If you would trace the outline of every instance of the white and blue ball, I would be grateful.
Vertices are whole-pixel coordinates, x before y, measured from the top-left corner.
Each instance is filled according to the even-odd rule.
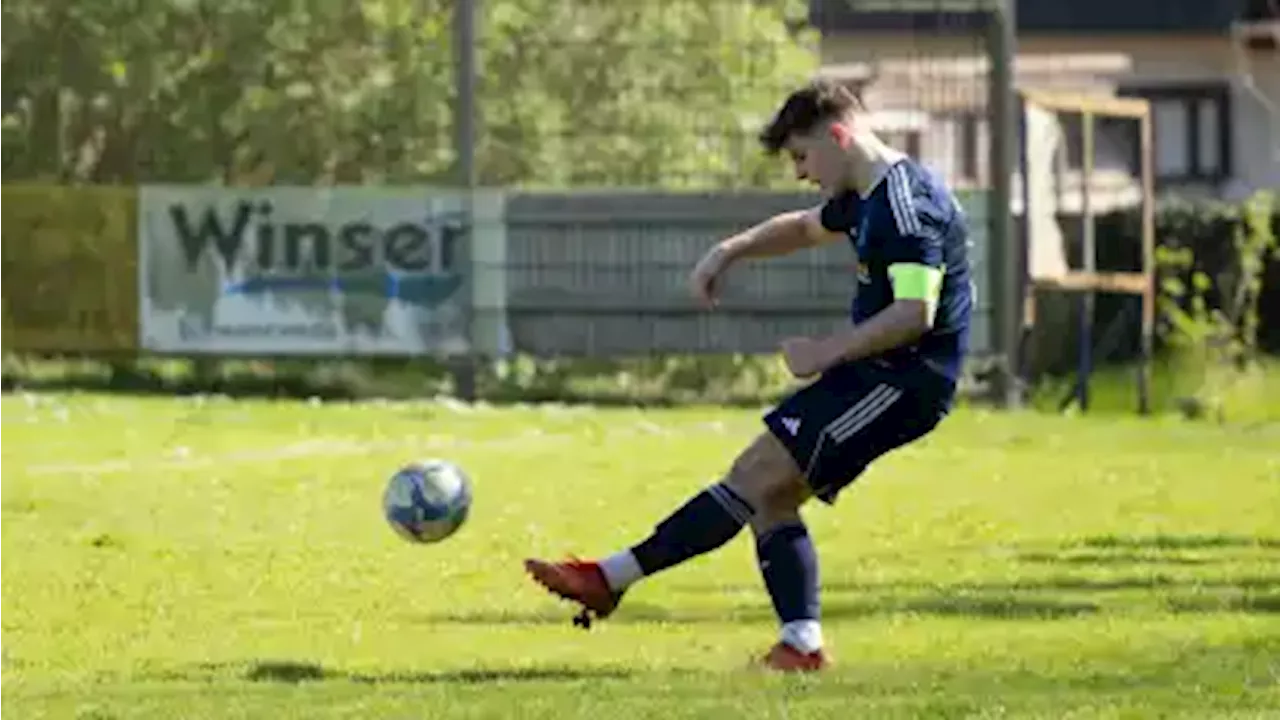
[[[391,476],[383,496],[384,517],[394,530],[406,540],[417,543],[437,543],[453,535],[467,520],[472,500],[471,480],[459,466],[444,460],[431,459],[408,464]]]

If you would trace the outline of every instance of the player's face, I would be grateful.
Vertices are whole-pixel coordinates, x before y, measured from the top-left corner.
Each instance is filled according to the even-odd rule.
[[[787,151],[793,162],[797,179],[813,183],[825,193],[832,193],[838,191],[844,183],[846,174],[846,155],[839,141],[839,133],[834,132],[828,127],[820,127],[809,133],[793,135],[787,142]]]

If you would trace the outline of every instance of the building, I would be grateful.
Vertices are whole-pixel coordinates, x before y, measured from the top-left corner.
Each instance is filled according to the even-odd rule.
[[[1239,199],[1258,189],[1280,186],[1280,0],[1017,0],[1018,42],[1014,72],[1019,88],[1137,96],[1150,99],[1154,129],[1153,155],[1158,191]],[[983,14],[963,10],[984,0],[810,0],[810,22],[820,33],[823,71],[862,86],[881,132],[949,176],[959,186],[985,187],[988,137]],[[1116,195],[1105,205],[1132,201],[1124,178],[1136,164],[1136,124],[1101,122],[1096,136],[1098,183],[1115,185]],[[1079,167],[1079,131],[1064,117],[1065,164]],[[960,8],[958,12],[937,12],[938,7]]]

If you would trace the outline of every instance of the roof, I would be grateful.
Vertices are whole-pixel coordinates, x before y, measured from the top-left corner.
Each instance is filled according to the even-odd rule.
[[[1184,34],[1189,33],[1226,34],[1234,21],[1255,12],[1256,0],[1015,0],[1019,33],[1095,32]],[[994,0],[809,0],[810,23],[820,31],[885,30],[970,33],[984,26],[983,8]]]

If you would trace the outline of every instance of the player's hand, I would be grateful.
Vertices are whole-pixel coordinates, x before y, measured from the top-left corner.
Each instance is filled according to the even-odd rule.
[[[709,308],[718,305],[720,278],[729,265],[728,255],[722,247],[717,245],[704,255],[696,265],[691,275],[690,284],[692,293],[704,306]]]
[[[787,338],[781,342],[781,350],[789,371],[798,378],[806,378],[817,374],[827,369],[833,361],[824,343],[815,339],[804,337]]]

